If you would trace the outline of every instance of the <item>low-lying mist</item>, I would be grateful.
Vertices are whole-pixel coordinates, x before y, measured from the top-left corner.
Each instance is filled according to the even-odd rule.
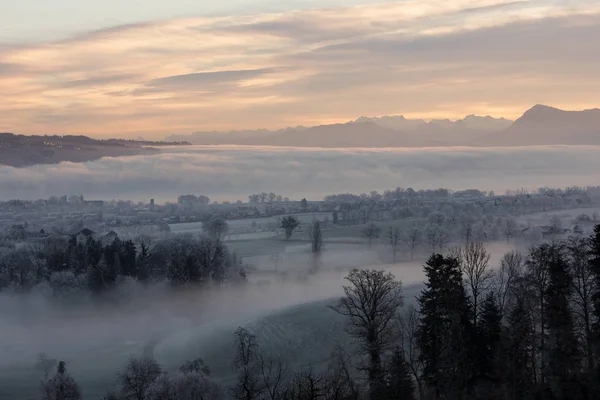
[[[203,287],[191,289],[175,290],[163,284],[144,286],[132,281],[125,281],[103,301],[73,297],[50,302],[42,293],[36,292],[25,295],[0,295],[0,368],[3,372],[0,376],[0,399],[22,392],[29,394],[43,376],[33,368],[39,353],[45,353],[49,357],[67,361],[74,376],[91,399],[113,386],[116,374],[131,354],[153,354],[170,368],[188,359],[207,356],[207,362],[216,363],[217,374],[227,370],[231,360],[224,360],[221,354],[233,344],[233,330],[238,326],[249,326],[263,318],[277,319],[293,306],[314,303],[314,310],[322,316],[325,305],[322,301],[340,296],[348,269],[356,266],[349,262],[354,253],[332,248],[329,253],[326,247],[320,270],[309,274],[306,261],[308,257],[282,261],[279,271],[290,271],[283,280],[280,274],[268,273],[271,266],[257,267],[257,277],[250,275],[247,284],[224,287]],[[413,303],[423,282],[422,259],[393,265],[376,262],[363,268],[387,269],[405,284],[405,304]],[[515,246],[494,243],[486,246],[492,255],[490,265],[497,266],[501,256]],[[326,260],[347,260],[350,266],[345,269]],[[209,353],[216,349],[220,354],[211,358]],[[314,321],[317,330],[323,322]]]
[[[155,335],[195,324],[205,323],[220,319],[245,319],[299,304],[341,296],[347,269],[338,268],[332,269],[326,264],[314,274],[308,273],[306,264],[286,265],[282,263],[281,270],[296,271],[283,280],[274,275],[261,274],[261,279],[255,279],[251,274],[249,283],[237,286],[219,287],[208,286],[190,289],[173,290],[165,284],[154,284],[146,287],[132,281],[126,281],[104,300],[96,301],[88,299],[68,298],[51,302],[39,292],[23,295],[0,294],[0,334],[4,355],[0,360],[0,366],[29,361],[39,353],[52,351],[58,358],[77,354],[86,346],[94,347],[106,340],[138,341],[151,338]],[[423,282],[422,259],[393,265],[377,263],[362,267],[389,270],[406,286],[417,285]],[[491,265],[495,266],[502,255],[515,246],[495,243],[486,247],[492,254]],[[345,258],[344,250],[337,250],[336,254],[327,254],[332,258]],[[14,357],[7,356],[10,349]]]
[[[262,191],[283,193],[291,198],[319,198],[335,192],[365,192],[400,186],[417,188],[448,187],[455,189],[476,188],[503,192],[508,189],[550,186],[592,185],[597,183],[600,164],[597,146],[549,146],[506,148],[464,148],[460,147],[436,148],[342,149],[294,148],[223,146],[186,146],[182,148],[170,148],[157,155],[107,158],[85,163],[64,163],[23,168],[0,167],[0,200],[16,198],[29,199],[46,198],[52,195],[82,193],[88,198],[146,200],[153,198],[160,201],[174,200],[177,194],[188,193],[191,188],[198,188],[216,201],[246,199],[248,194]]]

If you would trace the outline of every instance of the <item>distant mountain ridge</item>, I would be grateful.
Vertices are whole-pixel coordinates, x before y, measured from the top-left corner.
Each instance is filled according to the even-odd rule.
[[[187,141],[193,144],[212,145],[228,144],[235,145],[261,145],[311,147],[408,147],[466,145],[472,140],[507,127],[513,122],[502,118],[482,117],[471,115],[456,121],[438,119],[429,121],[418,119],[408,119],[400,115],[377,117],[364,117],[345,123],[306,127],[302,126],[277,130],[257,130],[221,132],[196,132],[189,135],[170,135],[166,140]]]
[[[483,116],[469,115],[462,119],[454,121],[447,119],[433,119],[428,122],[421,119],[406,119],[403,115],[397,116],[369,117],[361,117],[354,122],[361,122],[370,121],[386,128],[402,132],[409,136],[413,137],[413,142],[419,142],[423,145],[467,145],[470,141],[507,128],[514,122],[503,118],[494,118],[490,116]]]
[[[208,145],[213,144],[290,146],[305,147],[416,147],[439,146],[517,146],[540,145],[600,145],[600,108],[580,111],[566,111],[543,105],[536,105],[528,110],[516,121],[488,116],[469,115],[462,119],[454,121],[447,119],[435,119],[428,121],[421,119],[408,119],[401,115],[374,117],[362,117],[346,123],[305,127],[287,128],[279,130],[258,130],[223,132],[197,132],[190,135],[170,135],[167,140],[186,141],[196,144]]]
[[[596,108],[579,111],[567,111],[552,107],[538,104],[528,110],[508,128],[498,133],[480,139],[480,144],[491,146],[517,146],[540,145],[600,145],[600,109]]]

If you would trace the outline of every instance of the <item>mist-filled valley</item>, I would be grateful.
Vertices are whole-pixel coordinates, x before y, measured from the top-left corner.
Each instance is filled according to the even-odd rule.
[[[0,0],[0,400],[600,400],[600,0],[102,0]]]
[[[209,194],[211,198],[218,201],[245,199],[249,192],[272,191],[292,197],[318,199],[329,193],[359,193],[399,186],[419,189],[450,187],[455,190],[474,188],[502,193],[509,189],[523,188],[533,190],[543,186],[554,187],[596,185],[600,163],[597,156],[600,146],[584,146],[478,147],[398,148],[356,148],[334,149],[244,146],[183,146],[163,148],[159,154],[122,157],[106,157],[96,161],[81,163],[64,162],[54,165],[39,165],[22,168],[0,166],[0,199],[33,199],[81,193],[90,198],[105,200],[111,199],[172,201],[179,194],[191,191]]]
[[[573,328],[583,361],[595,357],[586,345],[592,342],[592,312],[594,247],[600,227],[600,188],[572,186],[564,189],[512,190],[502,194],[474,189],[465,190],[396,188],[359,194],[329,193],[320,200],[288,198],[274,192],[255,192],[236,202],[212,202],[207,195],[181,194],[173,203],[87,200],[81,195],[1,202],[0,276],[0,399],[88,399],[302,399],[308,385],[323,394],[313,398],[335,399],[394,398],[396,391],[427,400],[438,381],[424,376],[426,343],[434,340],[445,346],[466,346],[499,364],[481,364],[475,353],[463,354],[457,349],[434,357],[448,357],[445,362],[468,362],[472,367],[459,368],[461,380],[483,368],[509,390],[519,390],[502,372],[503,357],[517,357],[502,346],[522,336],[512,336],[513,320],[527,299],[533,327],[545,327],[552,317],[538,315],[539,273],[562,265],[571,289],[566,299],[573,304]],[[486,377],[461,383],[457,374],[455,389],[480,399],[474,392],[490,387]],[[551,348],[532,346],[521,350],[532,357],[526,363],[535,371],[545,367],[540,355]],[[425,339],[427,324],[445,324],[444,332]],[[586,387],[591,363],[581,361],[581,387]],[[524,386],[529,394],[543,389],[543,382],[531,380]],[[464,327],[443,316],[464,313]],[[491,338],[478,324],[503,331]],[[535,330],[525,337],[533,341],[548,334]],[[579,284],[589,290],[582,301],[578,296]],[[549,304],[552,292],[544,290],[544,307]],[[433,309],[426,299],[441,295]],[[521,379],[530,379],[530,372],[520,371]],[[371,328],[375,339],[364,339]],[[582,320],[581,306],[590,314]],[[447,333],[466,331],[457,338]]]
[[[0,296],[0,330],[2,358],[0,362],[0,399],[36,398],[44,373],[37,365],[40,353],[65,362],[87,399],[101,399],[108,390],[118,390],[116,373],[123,368],[131,355],[151,356],[166,370],[174,371],[188,360],[200,358],[209,366],[212,378],[225,387],[234,383],[236,379],[234,333],[239,326],[249,329],[266,351],[286,360],[290,369],[299,371],[310,366],[322,371],[336,345],[354,349],[352,340],[344,331],[345,319],[328,308],[343,292],[344,278],[351,268],[375,268],[392,272],[404,285],[405,306],[413,304],[422,287],[424,257],[409,262],[404,255],[402,263],[389,264],[388,249],[384,244],[369,247],[363,243],[341,245],[333,243],[325,246],[319,270],[314,272],[310,255],[303,245],[290,245],[291,251],[280,254],[279,266],[275,269],[272,255],[250,257],[249,262],[256,260],[256,268],[248,273],[248,282],[242,285],[198,287],[175,290],[166,283],[143,284],[131,281],[123,282],[102,298],[88,296],[80,292],[56,299],[37,289],[23,294],[5,289]],[[500,241],[488,244],[492,255],[490,265],[499,265],[500,257],[506,252],[522,246]]]

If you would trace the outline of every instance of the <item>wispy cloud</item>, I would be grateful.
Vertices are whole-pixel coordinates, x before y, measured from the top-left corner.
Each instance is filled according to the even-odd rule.
[[[349,120],[363,114],[405,113],[410,116],[436,116],[459,117],[471,112],[513,117],[535,102],[571,108],[596,107],[600,84],[597,74],[600,63],[600,6],[595,1],[585,0],[572,4],[551,0],[510,1],[496,0],[417,0],[348,7],[230,17],[185,18],[112,27],[53,43],[6,46],[0,53],[0,85],[4,90],[0,103],[0,131],[152,135],[210,129],[269,127]]]

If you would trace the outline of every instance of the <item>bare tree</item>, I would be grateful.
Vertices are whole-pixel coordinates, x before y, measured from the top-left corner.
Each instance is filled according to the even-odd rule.
[[[428,220],[431,225],[435,225],[440,227],[444,225],[446,221],[446,215],[443,213],[438,211],[434,211],[428,216]]]
[[[586,364],[588,371],[592,371],[594,367],[594,346],[593,323],[593,299],[594,293],[597,293],[596,281],[590,267],[589,260],[590,248],[587,240],[579,237],[570,237],[567,241],[567,254],[569,258],[570,274],[572,277],[572,295],[573,313],[576,317],[577,327],[583,342],[583,353],[586,358]]]
[[[448,239],[448,233],[445,228],[441,225],[430,223],[426,230],[426,236],[427,242],[431,247],[432,253],[436,253],[436,249],[440,250],[444,248],[447,243]]]
[[[507,218],[504,222],[502,229],[507,243],[509,243],[510,239],[514,237],[516,235],[517,229],[517,224],[515,220],[511,218]]]
[[[152,237],[145,235],[140,235],[136,238],[135,242],[137,246],[137,250],[140,257],[144,259],[150,258],[155,248]]]
[[[37,363],[36,361],[35,368],[40,371],[44,372],[44,379],[47,379],[49,374],[51,370],[55,368],[57,364],[58,363],[56,359],[49,359],[45,353],[40,353],[38,356]]]
[[[412,261],[414,257],[414,252],[421,241],[422,232],[417,225],[413,223],[409,228],[405,231],[403,240],[406,243],[410,250],[410,257]]]
[[[288,367],[280,358],[275,360],[271,358],[266,358],[261,355],[257,355],[257,362],[260,373],[261,383],[264,389],[264,393],[263,397],[269,400],[281,400],[285,398],[286,390],[285,384]]]
[[[329,389],[327,395],[327,399],[334,400],[358,400],[360,397],[360,389],[353,377],[353,372],[350,359],[339,345],[337,345],[332,352],[330,356],[328,370],[330,371],[329,384]]]
[[[48,380],[44,380],[41,384],[41,400],[81,400],[81,390],[73,378],[66,372],[66,365],[64,361],[60,361],[58,364],[55,376]]]
[[[312,223],[309,229],[309,236],[311,240],[311,253],[317,253],[321,251],[323,246],[323,238],[320,223],[316,218]]]
[[[349,317],[348,333],[354,337],[360,345],[360,352],[369,358],[367,369],[370,391],[370,396],[372,400],[379,399],[383,386],[382,354],[392,346],[394,341],[393,322],[397,315],[398,309],[403,305],[402,288],[401,282],[396,280],[393,274],[375,270],[358,270],[354,269],[346,278],[352,284],[344,287],[344,296],[331,308],[340,314]]]
[[[138,400],[145,400],[145,393],[148,388],[162,373],[160,366],[154,359],[145,357],[146,358],[140,358],[133,356],[131,356],[123,372],[118,375],[118,379],[123,395],[133,395]]]
[[[402,238],[402,233],[399,227],[392,227],[390,226],[387,231],[387,240],[392,250],[393,259],[393,263],[396,263],[396,255],[398,251]]]
[[[364,228],[363,228],[362,232],[363,236],[367,238],[368,240],[369,247],[371,247],[373,240],[374,240],[378,239],[380,235],[381,229],[376,223],[372,222],[371,222]]]
[[[557,215],[553,215],[550,220],[550,230],[552,234],[558,234],[562,232],[563,226],[561,218]]]
[[[238,376],[236,385],[232,389],[233,398],[237,400],[253,400],[262,398],[264,391],[264,387],[261,382],[260,375],[256,363],[257,352],[258,348],[255,336],[245,329],[240,327],[235,331],[236,349],[236,357],[234,363],[238,371]]]
[[[490,288],[492,284],[493,274],[489,267],[490,255],[481,242],[473,242],[466,245],[460,253],[459,259],[467,288],[470,293],[472,302],[473,314],[472,318],[473,326],[477,326],[477,322],[479,317],[479,311],[483,296]]]
[[[399,317],[399,328],[401,347],[404,353],[404,357],[409,367],[417,386],[419,393],[419,397],[424,400],[425,396],[425,389],[422,375],[424,366],[420,355],[420,351],[417,334],[419,326],[420,315],[417,309],[411,305],[408,309],[406,313]]]
[[[473,237],[473,226],[474,222],[472,218],[468,217],[465,217],[461,219],[461,227],[462,235],[464,236],[466,244],[470,243]]]
[[[222,218],[214,218],[202,224],[202,228],[205,233],[211,238],[217,240],[222,240],[227,233],[229,228],[227,222]]]
[[[494,284],[494,288],[498,301],[498,305],[502,316],[503,315],[507,306],[508,301],[514,290],[516,281],[522,276],[522,270],[524,262],[524,257],[519,251],[512,251],[503,255],[500,261],[500,266],[495,275]]]
[[[172,400],[219,400],[223,398],[220,388],[212,378],[200,372],[180,372],[175,375],[173,380],[174,392],[175,395]]]
[[[156,379],[149,387],[146,391],[146,400],[218,400],[222,399],[221,391],[218,385],[208,376],[199,371],[179,371],[172,375],[163,374]]]
[[[527,285],[526,289],[531,290],[533,297],[529,312],[537,316],[532,327],[534,335],[534,341],[539,339],[539,343],[534,343],[532,357],[534,361],[533,366],[536,383],[544,384],[545,380],[546,327],[545,329],[546,313],[545,295],[549,286],[549,272],[548,267],[554,254],[558,249],[553,245],[543,244],[539,246],[532,248],[526,261],[526,271],[525,280]]]
[[[286,398],[290,400],[310,400],[327,399],[328,386],[329,384],[327,377],[320,374],[316,374],[312,368],[306,369],[308,370],[297,373],[290,385]]]
[[[236,385],[232,390],[232,394],[235,399],[244,400],[260,399],[277,400],[281,400],[285,398],[286,390],[285,386],[287,370],[287,366],[280,358],[276,360],[264,357],[259,351],[255,336],[251,334],[246,330],[242,328],[238,328],[235,333],[237,348],[237,353],[235,361],[235,365],[238,370],[238,380]]]
[[[311,242],[311,258],[312,268],[311,272],[313,273],[319,270],[321,262],[321,253],[323,246],[323,237],[320,223],[316,218],[310,226],[308,231]]]
[[[273,264],[275,273],[277,274],[279,271],[279,267],[281,259],[281,254],[279,253],[274,253],[270,255],[270,260]]]

